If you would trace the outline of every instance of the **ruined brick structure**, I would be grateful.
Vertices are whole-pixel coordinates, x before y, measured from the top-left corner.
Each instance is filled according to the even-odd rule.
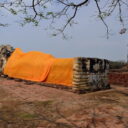
[[[109,64],[108,60],[102,59],[92,58],[79,57],[75,58],[75,61],[73,67],[73,90],[78,91],[92,91],[106,89],[110,87],[109,85],[108,76],[109,68]]]

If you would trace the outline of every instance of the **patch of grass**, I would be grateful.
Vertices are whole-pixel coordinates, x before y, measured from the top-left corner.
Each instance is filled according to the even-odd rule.
[[[53,100],[49,100],[45,101],[41,101],[35,102],[35,105],[38,106],[47,107],[53,104]]]
[[[17,113],[17,117],[22,119],[25,120],[35,119],[37,116],[36,114],[32,114],[23,112],[19,113]]]

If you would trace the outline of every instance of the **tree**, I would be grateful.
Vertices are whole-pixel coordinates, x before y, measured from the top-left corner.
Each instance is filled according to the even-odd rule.
[[[1,10],[4,9],[14,15],[21,15],[23,16],[23,20],[22,25],[24,25],[28,23],[32,23],[36,26],[43,20],[49,20],[51,21],[51,25],[55,23],[57,19],[58,20],[63,19],[65,20],[66,18],[65,24],[60,28],[56,29],[58,32],[63,34],[67,26],[71,26],[74,22],[75,24],[74,20],[78,12],[82,7],[87,8],[88,6],[88,4],[92,4],[94,2],[97,9],[97,15],[98,17],[102,22],[106,28],[107,38],[109,35],[109,27],[107,23],[106,22],[106,18],[112,16],[115,11],[118,16],[119,21],[122,25],[123,26],[120,32],[120,34],[122,34],[126,32],[125,23],[127,23],[127,14],[124,12],[128,12],[128,0],[84,0],[3,0],[1,1],[0,2],[0,8]],[[6,26],[7,24],[0,23],[0,26]],[[58,35],[56,34],[58,33],[54,33],[54,36]]]

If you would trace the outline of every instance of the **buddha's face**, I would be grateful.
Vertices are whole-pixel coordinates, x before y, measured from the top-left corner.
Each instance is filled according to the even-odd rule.
[[[12,53],[14,50],[14,48],[10,45],[1,45],[0,48],[0,55],[1,55],[7,59]]]
[[[14,50],[14,48],[12,46],[8,45],[1,45],[0,48],[0,74],[2,74],[4,68],[8,59],[11,55]]]

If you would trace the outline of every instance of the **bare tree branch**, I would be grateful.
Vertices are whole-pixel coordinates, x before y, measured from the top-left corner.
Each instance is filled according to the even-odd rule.
[[[107,30],[107,39],[109,36],[109,30],[108,26],[104,20],[102,16],[102,12],[101,11],[97,0],[94,0],[96,4],[97,8],[99,12],[99,17],[105,26]]]
[[[32,0],[32,4],[33,10],[35,14],[34,19],[35,19],[38,14],[35,8],[35,0]]]
[[[77,1],[69,0],[32,0],[28,1],[22,0],[5,0],[7,1],[0,2],[0,9],[6,10],[12,14],[15,15],[21,15],[24,17],[22,25],[24,25],[28,23],[32,23],[36,25],[36,26],[43,20],[49,20],[48,23],[50,20],[50,24],[54,25],[53,28],[55,28],[59,31],[58,32],[63,34],[68,26],[70,26],[75,22],[73,22],[79,10],[83,7],[87,7],[89,6],[84,6],[89,4],[90,0],[81,0]],[[128,18],[124,13],[124,9],[126,9],[125,13],[127,10],[128,12],[128,1],[126,0],[108,0],[104,1],[94,0],[95,5],[98,10],[98,16],[106,28],[107,37],[108,39],[109,33],[109,28],[108,23],[107,23],[105,18],[116,14],[119,18],[119,22],[124,26],[127,22],[126,18]],[[57,22],[62,19],[64,19],[64,25],[60,27],[58,27],[62,29],[57,29],[54,23]],[[0,14],[2,13],[1,11]]]

